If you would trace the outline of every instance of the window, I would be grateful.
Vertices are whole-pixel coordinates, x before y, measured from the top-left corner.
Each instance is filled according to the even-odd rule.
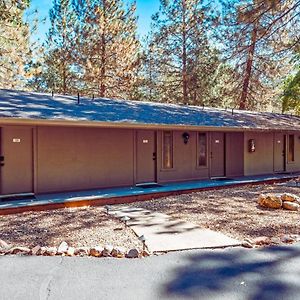
[[[207,164],[207,140],[206,133],[198,133],[198,166],[206,166]]]
[[[294,162],[295,158],[294,147],[295,140],[294,142],[294,135],[289,135],[288,138],[288,162]]]
[[[162,163],[163,169],[172,169],[173,167],[173,139],[172,132],[170,131],[164,131],[163,134],[163,144]]]

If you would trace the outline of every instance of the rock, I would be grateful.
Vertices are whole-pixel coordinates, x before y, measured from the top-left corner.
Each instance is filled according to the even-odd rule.
[[[282,201],[280,196],[275,194],[260,194],[258,198],[258,204],[263,207],[277,209],[282,207]]]
[[[246,248],[253,248],[253,244],[245,240],[242,242],[242,246]]]
[[[250,238],[246,238],[243,240],[251,244],[254,244],[253,240],[249,239]]]
[[[75,248],[73,247],[68,247],[67,253],[65,253],[69,256],[74,256],[75,252]]]
[[[272,244],[276,244],[277,245],[281,243],[281,239],[278,237],[272,237],[271,239],[270,237],[270,241]]]
[[[124,258],[126,254],[126,249],[122,247],[116,247],[112,249],[111,254],[113,257],[120,258]]]
[[[73,254],[80,256],[88,256],[90,253],[90,248],[88,247],[79,247],[75,249],[75,253]]]
[[[39,251],[38,250],[37,255],[45,255],[46,251],[47,251],[47,247],[41,247]]]
[[[41,246],[38,245],[34,247],[31,249],[31,254],[34,255],[38,255],[39,251],[40,253]]]
[[[281,195],[281,200],[284,201],[295,202],[299,203],[299,197],[293,194],[289,193],[285,193]]]
[[[17,246],[16,247],[12,247],[9,251],[8,253],[11,254],[19,254],[24,255],[28,254],[26,255],[30,254],[31,251],[30,248],[27,247]]]
[[[300,206],[299,204],[295,202],[285,201],[284,200],[282,207],[285,209],[295,211],[299,210]]]
[[[293,243],[297,240],[293,238],[293,237],[289,235],[285,235],[281,237],[282,244],[283,243]]]
[[[147,250],[143,250],[141,254],[142,256],[146,257],[150,256],[150,254]]]
[[[99,257],[102,256],[102,251],[103,253],[104,248],[100,246],[95,246],[97,247],[92,247],[90,250],[90,255],[95,257]]]
[[[271,242],[270,238],[266,237],[262,236],[264,237],[258,237],[253,239],[253,241],[255,245],[269,245]]]
[[[9,250],[13,247],[5,242],[6,241],[0,240],[0,254],[4,255],[5,254],[9,252]]]
[[[106,257],[111,256],[111,253],[113,249],[113,246],[111,245],[106,245],[105,244],[104,249],[102,253],[103,256]]]
[[[45,252],[44,255],[55,256],[57,253],[57,248],[55,247],[47,247]]]
[[[67,253],[68,247],[68,245],[64,240],[59,246],[57,250],[57,254],[63,254]]]
[[[10,247],[9,244],[4,241],[0,239],[0,250],[1,248],[4,249],[8,249]]]
[[[130,249],[126,255],[127,258],[138,258],[139,256],[139,251],[135,248],[131,249]]]

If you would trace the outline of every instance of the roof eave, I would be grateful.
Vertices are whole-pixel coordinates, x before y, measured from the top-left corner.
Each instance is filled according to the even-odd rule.
[[[19,125],[38,126],[36,125],[45,126],[59,126],[82,127],[90,127],[113,128],[142,129],[157,129],[180,130],[189,130],[222,131],[263,131],[263,132],[270,131],[300,131],[300,129],[284,128],[279,128],[253,127],[241,127],[219,126],[205,126],[189,125],[179,124],[175,125],[169,124],[149,124],[141,123],[119,122],[104,122],[98,121],[76,120],[70,120],[48,119],[36,119],[14,118],[0,118],[0,125]]]

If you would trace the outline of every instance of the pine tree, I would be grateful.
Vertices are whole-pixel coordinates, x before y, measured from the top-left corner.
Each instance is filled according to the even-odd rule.
[[[29,39],[30,33],[29,25],[24,20],[24,12],[30,3],[27,1],[1,0],[0,3],[0,88],[23,88],[25,81],[25,67],[31,56]]]
[[[136,97],[135,93],[137,80],[137,72],[139,61],[139,42],[136,36],[136,15],[135,17],[136,6],[133,2],[127,9],[121,0],[92,0],[83,4],[78,3],[78,12],[84,12],[81,16],[81,21],[77,26],[80,38],[78,40],[78,61],[81,65],[83,75],[83,79],[86,92],[95,94],[101,97],[124,98],[132,98]]]
[[[154,93],[160,97],[159,101],[189,104],[203,104],[210,100],[207,98],[209,86],[207,84],[214,72],[219,62],[215,52],[212,50],[208,41],[208,29],[214,18],[207,8],[201,0],[184,0],[176,1],[161,1],[161,7],[159,13],[153,16],[153,32],[151,36],[151,59],[148,63],[151,68],[151,75],[155,80],[149,78],[149,82],[154,83],[156,92]]]
[[[284,74],[288,70],[287,51],[290,49],[287,46],[289,36],[294,34],[299,24],[293,22],[297,20],[299,13],[299,6],[300,2],[290,1],[270,0],[268,1],[258,0],[250,1],[233,1],[224,4],[224,9],[225,31],[223,43],[227,46],[225,52],[227,57],[232,65],[234,65],[236,75],[233,79],[237,84],[232,92],[236,97],[236,105],[241,109],[266,109],[276,94],[276,87]]]
[[[74,45],[75,33],[74,29],[76,18],[70,0],[53,0],[53,6],[49,14],[51,23],[45,47],[47,49],[44,54],[44,67],[41,76],[44,87],[48,90],[53,90],[56,92],[65,94],[70,93],[74,93],[76,90],[74,77],[76,77],[73,69],[74,59]]]

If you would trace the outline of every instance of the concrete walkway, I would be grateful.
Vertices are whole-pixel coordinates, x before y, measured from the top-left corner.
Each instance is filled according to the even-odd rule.
[[[117,206],[110,206],[108,213],[118,218],[121,218],[125,216],[129,217],[130,219],[127,223],[138,236],[144,235],[145,239],[145,243],[149,251],[154,252],[172,251],[179,250],[213,248],[217,248],[242,245],[240,242],[225,235],[205,228],[201,228],[195,224],[186,222],[181,220],[177,220],[165,214],[154,212],[140,208],[119,205]]]
[[[114,204],[126,203],[145,200],[167,196],[204,190],[248,184],[256,184],[266,182],[271,182],[287,180],[300,176],[300,173],[295,173],[291,174],[275,174],[255,176],[247,176],[223,179],[221,180],[203,180],[173,183],[169,183],[149,188],[137,187],[139,186],[106,189],[90,190],[84,191],[37,195],[29,199],[22,199],[6,201],[0,201],[0,214],[22,212],[28,210],[39,210],[75,206],[97,205]]]

